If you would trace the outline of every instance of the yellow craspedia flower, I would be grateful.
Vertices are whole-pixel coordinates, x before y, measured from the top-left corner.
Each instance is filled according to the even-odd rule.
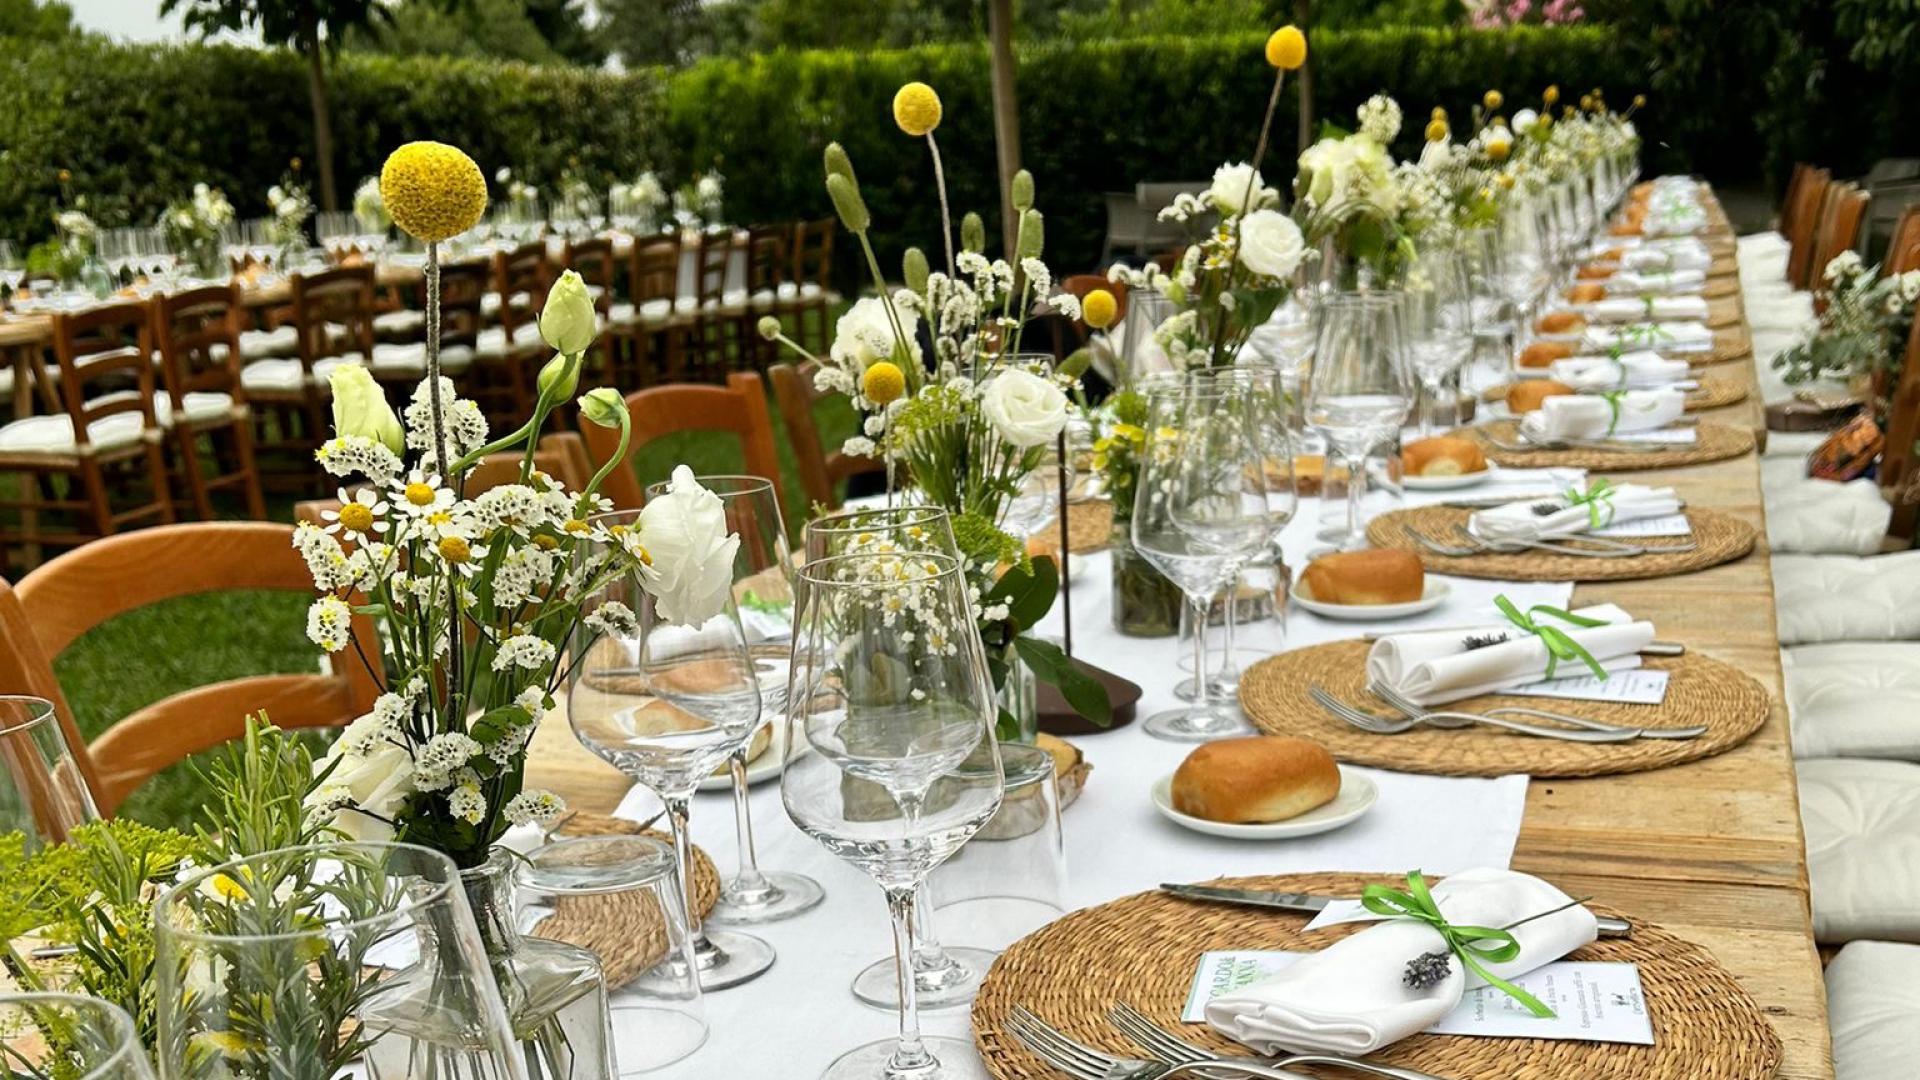
[[[1449,129],[1447,122],[1442,118],[1435,118],[1427,125],[1425,135],[1428,142],[1442,142],[1448,137]]]
[[[919,82],[909,82],[897,91],[893,101],[893,115],[896,123],[903,132],[914,137],[923,137],[936,129],[942,118],[942,104],[936,91],[929,85]]]
[[[1305,63],[1308,52],[1306,36],[1296,25],[1288,24],[1274,31],[1270,36],[1265,47],[1265,58],[1271,66],[1284,70],[1297,70]]]
[[[1632,106],[1635,108],[1640,108],[1645,106],[1647,102],[1646,94],[1637,94],[1632,100]]]
[[[1549,107],[1557,103],[1560,97],[1560,91],[1557,85],[1551,85],[1543,92],[1543,99],[1545,104]]]
[[[1113,293],[1105,289],[1094,289],[1087,294],[1082,302],[1082,317],[1087,326],[1096,329],[1102,329],[1111,326],[1117,314],[1117,301]]]
[[[1496,89],[1490,89],[1483,95],[1483,107],[1489,111],[1497,111],[1503,106],[1504,98],[1500,91]]]
[[[861,379],[861,390],[865,397],[874,404],[883,406],[900,398],[906,389],[904,375],[899,367],[889,361],[877,361],[866,370]]]
[[[1447,112],[1445,108],[1440,106],[1436,106],[1431,110],[1430,117],[1431,120],[1447,120]]]
[[[478,166],[466,153],[452,146],[428,140],[405,144],[393,152],[382,167],[379,186],[386,209],[396,225],[422,242],[437,242],[464,233],[479,221],[487,206],[486,182]]]

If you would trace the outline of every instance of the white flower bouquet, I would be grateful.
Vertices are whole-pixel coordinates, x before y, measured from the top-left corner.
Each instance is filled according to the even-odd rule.
[[[204,183],[196,183],[190,198],[172,204],[163,211],[161,219],[162,229],[170,249],[200,277],[210,279],[222,276],[220,231],[234,220],[234,209],[223,192]]]
[[[380,190],[380,182],[378,176],[371,176],[364,179],[353,194],[352,211],[357,225],[366,233],[384,236],[392,225],[392,219],[386,209],[385,202]]]
[[[266,197],[270,212],[267,226],[269,235],[274,244],[283,250],[305,243],[305,226],[313,211],[312,199],[306,185],[297,180],[297,162],[295,168],[287,174],[281,182],[270,187]]]
[[[1826,302],[1817,324],[1806,339],[1781,352],[1772,362],[1787,383],[1796,384],[1822,379],[1846,379],[1898,371],[1904,345],[1910,333],[1915,302],[1920,299],[1920,271],[1882,275],[1880,266],[1867,266],[1856,252],[1844,251],[1825,266],[1817,293]]]
[[[1408,204],[1402,184],[1411,177],[1397,169],[1387,147],[1400,130],[1402,114],[1398,104],[1384,95],[1375,95],[1360,107],[1358,131],[1348,134],[1328,134],[1301,154],[1295,184],[1295,218],[1309,244],[1326,251],[1334,263],[1341,287],[1352,288],[1364,283],[1386,286],[1396,282],[1417,254],[1402,215]]]

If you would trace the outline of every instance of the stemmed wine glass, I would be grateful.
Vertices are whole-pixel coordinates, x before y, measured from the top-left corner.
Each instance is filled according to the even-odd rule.
[[[1222,378],[1149,386],[1147,400],[1149,440],[1144,454],[1131,524],[1134,547],[1186,594],[1194,623],[1194,672],[1207,673],[1205,629],[1214,595],[1230,585],[1239,567],[1268,541],[1270,528],[1260,426],[1251,403],[1258,396],[1243,379]],[[1192,705],[1150,716],[1143,727],[1149,735],[1179,741],[1204,741],[1247,732],[1245,720],[1213,703],[1209,679],[1197,679]]]
[[[1543,293],[1552,282],[1547,249],[1547,225],[1543,209],[1538,202],[1517,200],[1504,207],[1500,220],[1500,278],[1503,295],[1511,306],[1513,319],[1510,362],[1517,366],[1518,353],[1525,345],[1534,320],[1534,313]]]
[[[1363,484],[1367,458],[1374,447],[1398,434],[1411,405],[1411,385],[1402,354],[1401,330],[1394,300],[1380,295],[1347,294],[1329,298],[1307,404],[1308,420],[1345,461],[1349,478],[1344,545],[1357,548],[1366,544],[1362,516]]]
[[[721,500],[727,532],[741,537],[734,564],[733,590],[760,689],[763,715],[773,724],[783,710],[794,605],[792,578],[794,569],[778,497],[771,480],[755,476],[715,475],[695,478]],[[825,898],[821,885],[799,873],[761,870],[756,856],[747,777],[751,740],[728,757],[735,812],[739,870],[725,881],[708,921],[723,925],[746,925],[783,920],[812,909]],[[656,482],[645,489],[648,502],[665,493],[669,482]]]
[[[827,849],[873,877],[886,892],[898,969],[908,966],[917,895],[928,874],[976,834],[999,809],[1005,784],[992,728],[998,710],[959,561],[941,554],[903,553],[834,556],[810,563],[801,571],[803,606],[794,641],[782,797],[792,821]],[[921,1036],[914,980],[902,979],[899,1037],[854,1048],[828,1066],[826,1080],[954,1080],[986,1076],[969,1042]]]
[[[1473,351],[1471,297],[1460,252],[1445,246],[1424,251],[1414,266],[1403,293],[1402,317],[1410,360],[1421,385],[1420,434],[1423,438],[1458,425],[1459,391],[1451,378]]]
[[[662,618],[653,597],[630,576],[611,583],[599,598],[639,613],[637,627],[612,626],[606,635],[586,644],[569,677],[568,717],[576,738],[588,749],[650,789],[663,802],[674,839],[701,989],[727,988],[757,977],[772,965],[775,951],[760,938],[733,932],[706,933],[692,898],[693,881],[688,819],[691,797],[700,782],[747,745],[762,722],[760,682],[735,602],[729,594],[722,612],[697,626],[679,625]],[[599,524],[633,524],[639,512],[623,511],[596,517]]]

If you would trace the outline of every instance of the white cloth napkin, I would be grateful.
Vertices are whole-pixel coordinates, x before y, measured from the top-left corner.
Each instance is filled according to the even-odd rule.
[[[1582,348],[1586,351],[1603,352],[1613,348],[1650,349],[1663,353],[1710,351],[1713,346],[1713,332],[1701,322],[1675,322],[1590,325],[1583,336]]]
[[[1705,270],[1698,268],[1665,270],[1656,268],[1640,271],[1623,269],[1606,281],[1606,288],[1609,295],[1620,296],[1698,294],[1705,287]]]
[[[1535,540],[1578,535],[1593,527],[1593,515],[1587,504],[1568,505],[1564,496],[1550,500],[1534,499],[1519,501],[1472,513],[1468,529],[1476,536],[1489,541]],[[1599,510],[1602,527],[1647,518],[1668,516],[1680,512],[1680,501],[1672,488],[1653,488],[1626,482],[1612,487],[1601,501]],[[1535,509],[1549,502],[1562,504],[1563,508],[1552,514],[1537,513]]]
[[[1682,416],[1685,406],[1685,393],[1677,388],[1665,387],[1645,390],[1626,390],[1619,395],[1617,418],[1612,403],[1606,396],[1579,394],[1550,397],[1541,402],[1541,408],[1522,417],[1520,424],[1522,435],[1535,442],[1577,439],[1603,439],[1610,435],[1658,430],[1667,427]]]
[[[1429,1027],[1453,1009],[1467,990],[1487,984],[1453,957],[1449,976],[1437,985],[1416,991],[1403,983],[1407,962],[1425,953],[1447,949],[1443,937],[1429,925],[1412,919],[1392,919],[1357,933],[1296,962],[1277,975],[1213,999],[1206,1007],[1207,1021],[1222,1034],[1267,1055],[1288,1051],[1364,1055]],[[1539,878],[1509,870],[1475,869],[1451,876],[1430,889],[1435,903],[1450,924],[1503,927],[1568,904],[1572,898]],[[1597,938],[1596,919],[1585,907],[1573,906],[1512,928],[1521,951],[1511,962],[1484,964],[1496,976],[1508,980],[1565,956]]]
[[[1639,389],[1659,387],[1688,378],[1691,367],[1684,361],[1669,360],[1650,350],[1640,350],[1622,354],[1618,359],[1608,356],[1576,356],[1552,361],[1549,370],[1552,378],[1577,391],[1592,392],[1622,388]]]
[[[1656,246],[1646,245],[1623,252],[1621,262],[1624,272],[1654,273],[1659,272],[1698,272],[1704,283],[1704,272],[1712,266],[1711,254],[1705,246],[1695,242],[1688,245]]]
[[[1611,297],[1589,304],[1587,311],[1589,322],[1626,323],[1650,321],[1663,322],[1701,322],[1707,318],[1708,311],[1705,299],[1699,296],[1655,296],[1648,300],[1633,296]]]
[[[1374,643],[1366,662],[1369,680],[1382,682],[1420,706],[1431,707],[1545,680],[1552,656],[1540,637],[1506,622],[1478,626],[1389,635]],[[1540,624],[1562,629],[1610,673],[1640,667],[1639,650],[1654,638],[1654,624],[1636,620],[1615,605],[1602,605],[1574,610],[1573,614],[1606,621],[1604,626],[1580,627],[1541,615]],[[1553,662],[1554,678],[1592,675],[1591,670],[1578,659]],[[1467,638],[1499,638],[1504,634],[1505,642],[1468,649]]]

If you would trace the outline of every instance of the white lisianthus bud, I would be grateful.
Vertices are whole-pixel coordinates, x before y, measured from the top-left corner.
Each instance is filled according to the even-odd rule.
[[[582,361],[579,355],[570,356],[564,353],[557,354],[543,366],[537,377],[537,390],[540,397],[555,402],[573,397],[577,389],[579,373]]]
[[[597,334],[597,316],[593,300],[582,278],[574,270],[566,270],[551,287],[539,319],[540,334],[547,344],[561,354],[572,355],[583,353],[592,343]]]
[[[334,368],[329,377],[335,433],[339,437],[364,436],[400,455],[405,449],[405,433],[398,418],[387,401],[384,391],[362,364],[346,363]]]
[[[609,428],[619,428],[625,420],[627,413],[624,401],[617,391],[608,387],[599,387],[578,398],[577,402],[583,417],[596,425]]]

